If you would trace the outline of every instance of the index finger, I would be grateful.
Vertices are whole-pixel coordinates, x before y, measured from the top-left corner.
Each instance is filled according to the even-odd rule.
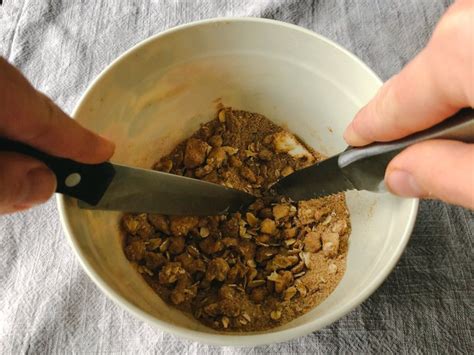
[[[474,51],[469,45],[472,41],[471,19],[474,15],[474,6],[462,4],[463,8],[457,9],[458,3],[448,12],[448,17],[441,21],[428,46],[423,50],[400,72],[383,85],[375,97],[356,116],[346,130],[344,137],[349,144],[356,146],[363,145],[376,141],[389,141],[397,139],[430,127],[440,122],[464,107],[473,105],[474,93],[472,88]]]
[[[97,163],[107,160],[112,156],[114,149],[113,143],[83,127],[69,117],[45,95],[35,90],[22,74],[5,60],[0,57],[0,135],[11,139],[20,141],[35,147],[47,153],[60,157],[68,158],[86,163]]]

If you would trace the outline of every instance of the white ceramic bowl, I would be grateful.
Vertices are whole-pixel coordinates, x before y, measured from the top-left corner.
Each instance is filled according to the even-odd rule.
[[[300,27],[268,20],[248,18],[207,20],[178,27],[154,36],[131,49],[107,67],[88,89],[75,111],[74,116],[82,124],[114,140],[117,145],[114,162],[149,168],[151,164],[215,115],[217,103],[263,114],[278,123],[286,126],[314,148],[330,156],[346,148],[341,134],[358,109],[372,97],[381,84],[380,79],[355,56],[328,40]],[[362,302],[381,284],[395,265],[406,245],[415,220],[418,201],[362,192],[349,192],[347,198],[353,228],[350,240],[347,271],[334,293],[318,307],[292,322],[266,332],[230,335],[215,332],[164,303],[147,285],[140,275],[132,268],[122,252],[118,224],[119,213],[79,210],[72,198],[58,197],[58,203],[62,222],[72,246],[88,275],[111,299],[144,321],[180,336],[207,343],[223,345],[253,345],[283,341],[315,331],[338,319]]]

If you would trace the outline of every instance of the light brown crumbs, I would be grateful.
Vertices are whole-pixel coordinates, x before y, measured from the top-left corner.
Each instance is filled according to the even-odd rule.
[[[322,159],[322,157],[303,144],[297,137],[274,124],[262,115],[227,108],[218,112],[215,119],[205,124],[191,137],[180,144],[169,154],[153,165],[156,170],[200,179],[248,192],[258,197],[247,211],[227,215],[203,217],[185,216],[166,216],[154,214],[125,214],[121,222],[124,233],[124,253],[154,290],[167,302],[192,315],[207,326],[224,331],[254,331],[268,329],[285,323],[306,312],[324,300],[334,289],[344,274],[350,227],[349,215],[342,194],[296,203],[284,199],[276,200],[265,197],[267,188],[281,178]]]

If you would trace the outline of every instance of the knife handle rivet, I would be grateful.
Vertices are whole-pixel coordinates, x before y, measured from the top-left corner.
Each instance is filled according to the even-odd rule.
[[[68,175],[65,180],[65,185],[68,187],[73,187],[79,184],[81,180],[81,175],[78,173],[72,173]]]

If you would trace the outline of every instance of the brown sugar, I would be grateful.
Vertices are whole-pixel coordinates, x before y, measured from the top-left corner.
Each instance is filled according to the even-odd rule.
[[[258,114],[226,108],[218,112],[217,117],[204,125],[196,132],[155,164],[155,169],[208,181],[248,192],[258,197],[246,212],[206,217],[177,217],[152,214],[124,215],[122,219],[125,255],[137,268],[151,287],[167,302],[192,315],[207,326],[223,331],[251,331],[264,330],[286,323],[310,310],[324,300],[335,288],[344,274],[350,229],[349,216],[343,193],[297,203],[281,198],[277,201],[266,197],[267,188],[282,177],[324,158],[308,148],[295,136]]]

